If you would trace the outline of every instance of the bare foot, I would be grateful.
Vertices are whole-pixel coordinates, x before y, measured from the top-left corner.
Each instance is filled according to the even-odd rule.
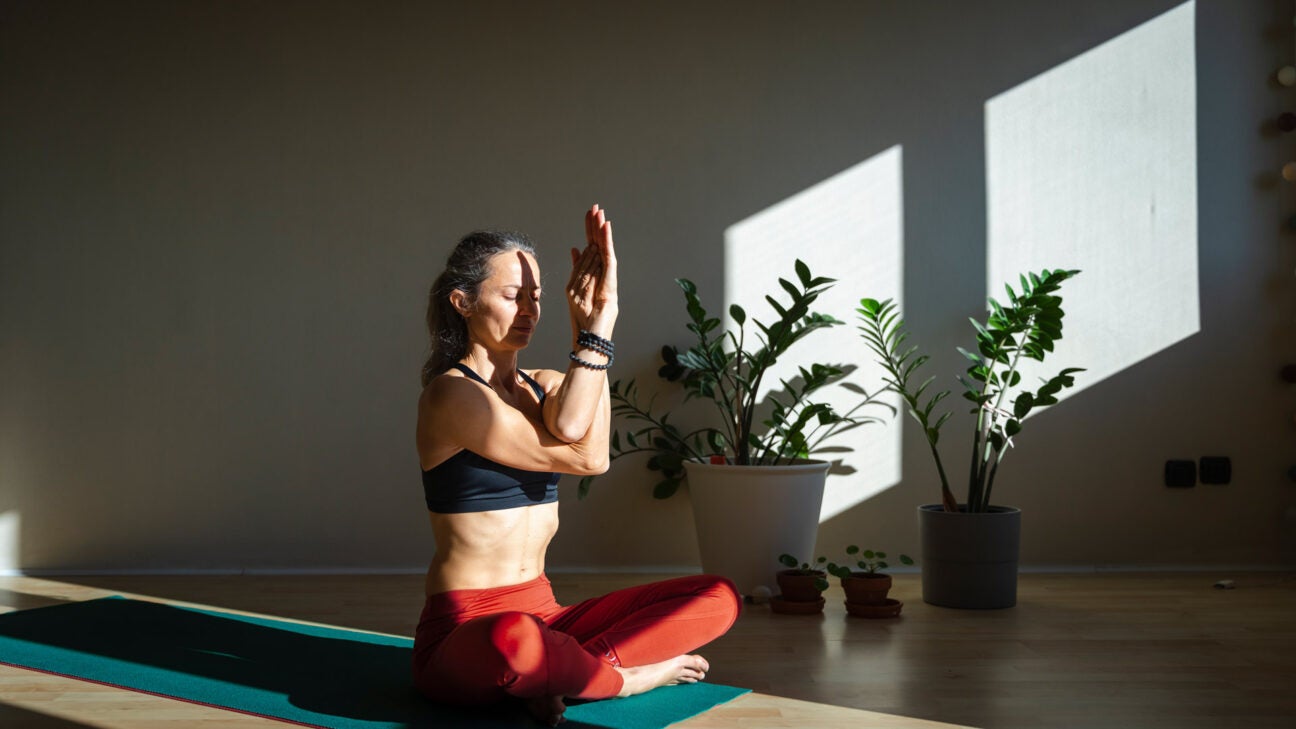
[[[643,693],[658,687],[683,683],[695,683],[704,679],[709,667],[708,661],[699,655],[684,655],[658,663],[630,668],[619,667],[615,669],[623,675],[623,686],[619,696],[623,697]]]
[[[562,696],[545,696],[527,700],[526,704],[529,712],[534,718],[547,726],[554,727],[565,721],[564,713],[566,708]]]

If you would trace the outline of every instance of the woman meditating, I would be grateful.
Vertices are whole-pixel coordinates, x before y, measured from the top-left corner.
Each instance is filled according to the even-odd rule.
[[[569,606],[558,605],[544,572],[546,550],[558,527],[557,484],[560,474],[593,475],[607,470],[611,414],[607,371],[613,360],[613,329],[618,312],[616,259],[610,222],[596,205],[585,215],[586,248],[571,251],[573,269],[565,289],[573,339],[566,371],[518,369],[518,353],[528,345],[540,320],[541,276],[531,243],[513,233],[475,232],[460,241],[430,291],[427,319],[433,350],[424,370],[418,411],[417,444],[436,551],[425,580],[426,601],[416,633],[413,668],[416,687],[432,700],[462,704],[492,703],[512,697],[526,701],[534,717],[553,726],[563,720],[564,698],[597,699],[635,695],[664,685],[701,681],[710,667],[703,657],[689,653],[726,632],[738,616],[740,598],[729,580],[702,574],[619,591]]]

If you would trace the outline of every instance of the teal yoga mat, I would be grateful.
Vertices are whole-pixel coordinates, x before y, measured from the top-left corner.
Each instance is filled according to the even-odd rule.
[[[117,598],[106,598],[0,614],[0,662],[328,729],[529,728],[540,726],[515,705],[470,710],[432,704],[416,693],[410,684],[411,639]],[[668,726],[735,698],[748,690],[705,683],[660,688],[640,696],[574,704],[567,709],[565,728],[596,727],[608,729],[645,729]]]

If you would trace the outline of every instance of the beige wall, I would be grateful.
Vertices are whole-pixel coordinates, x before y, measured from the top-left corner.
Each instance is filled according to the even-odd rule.
[[[661,343],[685,343],[675,277],[686,274],[719,304],[726,227],[896,144],[903,145],[907,315],[938,353],[966,340],[966,315],[979,310],[985,240],[984,101],[1178,4],[1168,0],[1038,3],[743,2],[725,3],[7,2],[0,6],[0,517],[0,569],[408,569],[425,564],[431,549],[412,443],[426,288],[457,236],[475,227],[516,227],[538,239],[551,290],[562,284],[565,247],[580,240],[580,210],[597,201],[615,218],[625,280],[616,374],[652,382]],[[1276,189],[1255,183],[1291,146],[1256,131],[1291,98],[1266,84],[1267,73],[1290,60],[1290,22],[1277,3],[1198,3],[1199,205],[1202,332],[1090,390],[1040,420],[1000,481],[1004,497],[1028,510],[1023,560],[1032,565],[1277,564],[1281,513],[1296,497],[1284,474],[1292,455],[1294,395],[1273,374],[1294,351],[1292,247],[1277,230],[1287,212]],[[687,498],[652,501],[647,471],[619,461],[585,502],[574,500],[575,478],[563,481],[563,529],[550,554],[553,568],[694,568],[696,552]],[[914,506],[933,499],[930,464],[911,431],[900,485],[824,523],[822,549],[854,541],[916,551]],[[1234,485],[1172,492],[1159,484],[1164,459],[1232,455]],[[560,296],[548,297],[548,323],[523,366],[559,366],[567,350]]]

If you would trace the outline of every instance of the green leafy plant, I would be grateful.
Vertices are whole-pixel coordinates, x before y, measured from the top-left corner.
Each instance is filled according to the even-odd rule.
[[[845,550],[848,558],[846,564],[827,563],[826,569],[829,573],[839,578],[850,578],[855,571],[861,571],[871,574],[877,574],[891,566],[885,561],[888,553],[872,550],[862,550],[858,545],[849,545]],[[899,554],[897,557],[901,564],[908,565],[914,564],[914,560],[906,554]]]
[[[1042,362],[1062,335],[1062,298],[1056,294],[1064,281],[1080,273],[1076,270],[1047,270],[1020,276],[1021,294],[1006,285],[1008,305],[988,298],[989,312],[985,325],[972,318],[977,340],[977,352],[958,349],[971,363],[964,377],[958,378],[964,389],[963,396],[974,405],[970,412],[976,415],[966,503],[967,512],[985,512],[989,509],[991,490],[999,467],[1027,415],[1035,409],[1057,404],[1056,394],[1075,383],[1072,375],[1084,369],[1066,368],[1034,390],[1019,387],[1022,377],[1018,370],[1023,358]],[[864,324],[858,328],[885,371],[888,389],[897,393],[924,432],[941,481],[942,504],[947,512],[959,510],[937,447],[941,428],[951,415],[948,411],[932,419],[934,407],[949,394],[949,390],[926,394],[934,378],[928,378],[916,387],[911,384],[917,370],[930,359],[914,346],[906,346],[908,332],[894,302],[864,298],[857,312]]]
[[[779,556],[778,560],[781,565],[802,575],[808,576],[819,575],[819,578],[815,580],[815,586],[821,593],[829,588],[829,584],[825,576],[827,567],[827,558],[823,556],[818,557],[813,565],[807,562],[801,562],[793,555],[785,553]]]
[[[610,445],[612,459],[634,453],[649,452],[648,468],[662,474],[652,493],[659,499],[673,496],[685,476],[683,462],[719,460],[736,465],[773,465],[790,463],[816,452],[825,440],[862,424],[881,421],[860,411],[871,404],[895,411],[855,385],[841,381],[849,373],[841,366],[817,363],[798,368],[798,376],[778,381],[783,388],[758,399],[768,371],[796,344],[815,331],[845,323],[825,314],[810,311],[811,306],[836,280],[812,275],[804,261],[795,261],[796,283],[780,277],[777,281],[790,300],[786,304],[771,296],[764,297],[776,316],[769,324],[748,317],[746,310],[736,304],[729,306],[729,316],[736,328],[720,332],[721,320],[706,312],[693,282],[683,278],[675,280],[684,293],[689,329],[697,341],[684,350],[668,345],[662,348],[663,365],[657,373],[666,380],[682,384],[686,400],[703,399],[714,405],[715,423],[686,432],[670,422],[670,412],[656,413],[655,396],[643,404],[635,380],[611,383],[612,413],[631,425],[626,431],[613,431]],[[838,412],[829,404],[812,401],[810,396],[835,382],[862,396],[863,400],[846,412]],[[592,478],[583,478],[579,493],[584,497]]]

